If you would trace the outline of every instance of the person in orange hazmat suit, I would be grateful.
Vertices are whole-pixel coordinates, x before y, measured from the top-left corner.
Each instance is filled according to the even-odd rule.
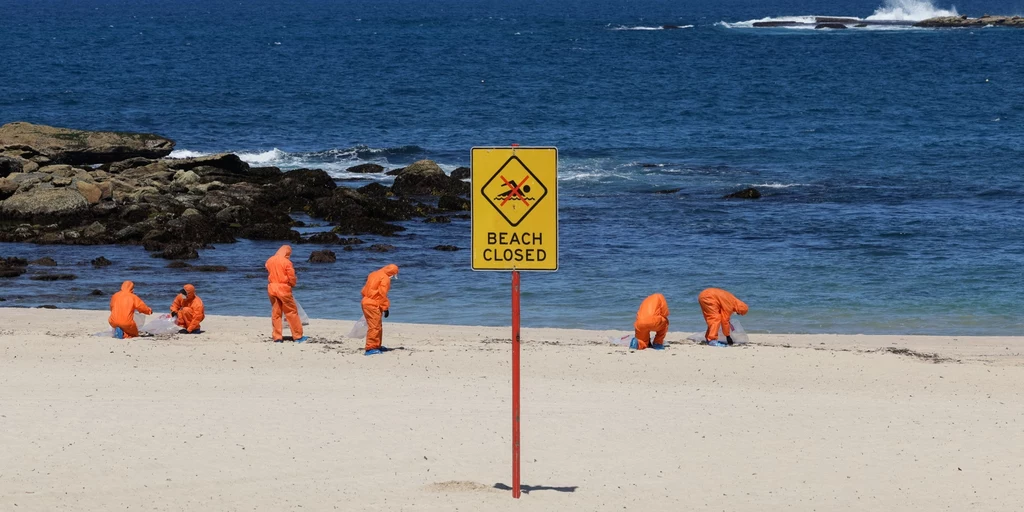
[[[399,269],[395,264],[390,264],[369,274],[366,282],[361,292],[363,297],[361,303],[362,309],[367,325],[367,334],[365,348],[365,355],[374,355],[389,350],[382,346],[382,313],[384,319],[389,316],[390,303],[387,295],[390,288],[391,279],[398,274]]]
[[[646,298],[640,305],[634,326],[635,330],[635,337],[631,341],[630,348],[640,350],[651,348],[658,350],[664,349],[664,341],[669,327],[669,310],[665,297],[658,292]],[[650,341],[650,332],[656,333],[653,345]]]
[[[139,297],[134,294],[134,283],[130,281],[124,281],[119,292],[115,293],[110,299],[110,309],[111,313],[108,319],[108,323],[114,330],[114,338],[123,339],[137,337],[139,333],[133,316],[136,311],[147,315],[152,314],[152,310]]]
[[[282,323],[282,312],[287,320],[293,339],[297,343],[303,343],[308,339],[303,334],[303,330],[295,301],[292,294],[292,289],[296,284],[296,275],[290,258],[292,251],[290,245],[282,245],[276,254],[267,260],[265,267],[268,272],[268,294],[272,308],[272,335],[275,343],[283,342]]]
[[[748,311],[748,306],[732,294],[724,290],[715,288],[707,288],[700,293],[698,299],[707,327],[705,337],[709,344],[715,346],[726,346],[717,341],[719,328],[726,337],[728,346],[734,344],[731,334],[730,318],[733,312],[745,315]]]
[[[178,326],[183,327],[182,333],[197,334],[200,332],[200,324],[205,318],[204,304],[200,297],[196,295],[194,286],[190,284],[186,284],[176,297],[170,308],[171,314],[176,320],[175,322]]]

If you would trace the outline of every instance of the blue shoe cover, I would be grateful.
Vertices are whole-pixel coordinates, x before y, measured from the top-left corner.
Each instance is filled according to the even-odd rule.
[[[726,347],[729,346],[716,340],[708,341],[708,345],[714,347]]]
[[[295,343],[303,343],[307,341],[308,340],[308,336],[303,336],[299,338],[294,340]]]
[[[124,332],[122,328],[115,328],[114,330],[113,337],[119,339],[124,339]]]
[[[638,349],[638,341],[635,337],[633,338],[632,338],[629,345],[629,349],[636,350]]]
[[[665,348],[664,344],[652,344],[651,348],[652,348],[655,350],[664,350]]]
[[[367,356],[381,354],[381,350],[379,349],[372,349],[374,350],[370,350],[366,351],[364,355]]]

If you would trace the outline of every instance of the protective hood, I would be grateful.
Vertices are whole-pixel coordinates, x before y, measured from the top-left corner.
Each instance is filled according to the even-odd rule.
[[[134,293],[134,283],[131,281],[124,281],[121,287],[121,291],[126,291],[130,293]]]
[[[282,245],[276,253],[276,256],[281,256],[290,259],[292,252],[290,245]]]
[[[390,277],[396,276],[399,272],[398,266],[393,264],[389,264],[381,269],[384,273]]]
[[[190,284],[185,284],[187,285],[184,285],[183,289],[186,293],[186,299],[189,300],[193,300],[195,297],[195,288],[194,286]]]

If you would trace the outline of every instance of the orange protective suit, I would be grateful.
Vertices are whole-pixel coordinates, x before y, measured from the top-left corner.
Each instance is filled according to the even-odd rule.
[[[363,313],[367,323],[367,335],[365,347],[366,351],[380,349],[382,342],[382,313],[390,309],[390,303],[387,295],[390,288],[391,278],[399,273],[399,269],[395,264],[390,264],[369,274],[366,283],[362,289],[362,299],[361,304]]]
[[[138,336],[138,329],[134,319],[134,313],[137,311],[147,315],[152,314],[152,310],[139,297],[134,294],[134,283],[131,281],[125,281],[122,285],[121,290],[113,295],[110,301],[110,309],[111,313],[108,319],[109,325],[113,328],[119,328],[123,330],[125,339]]]
[[[204,304],[201,299],[196,295],[194,286],[190,284],[186,284],[182,289],[186,292],[185,296],[178,294],[170,307],[170,311],[176,314],[176,324],[184,328],[190,333],[200,330],[200,323],[204,320],[205,316]]]
[[[701,292],[698,298],[707,327],[705,338],[709,341],[717,340],[719,328],[726,337],[731,335],[730,318],[732,313],[747,314],[748,306],[732,294],[724,290],[715,288],[708,288]]]
[[[296,284],[296,277],[293,265],[290,260],[291,252],[290,245],[283,245],[276,254],[267,260],[265,266],[269,274],[268,281],[268,294],[272,308],[272,319],[273,337],[275,341],[283,339],[282,327],[282,311],[287,321],[293,338],[297,340],[303,336],[302,324],[299,318],[295,301],[292,294],[292,289]]]
[[[638,341],[638,349],[642,350],[650,347],[650,333],[655,331],[654,345],[663,345],[669,327],[669,310],[665,297],[659,292],[648,297],[641,303],[634,326],[635,330],[635,337]]]

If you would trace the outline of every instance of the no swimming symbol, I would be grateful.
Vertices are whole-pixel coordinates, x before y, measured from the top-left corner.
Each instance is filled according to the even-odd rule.
[[[512,227],[518,226],[547,194],[547,188],[527,166],[514,154],[500,168],[484,185],[481,189],[481,194]]]

